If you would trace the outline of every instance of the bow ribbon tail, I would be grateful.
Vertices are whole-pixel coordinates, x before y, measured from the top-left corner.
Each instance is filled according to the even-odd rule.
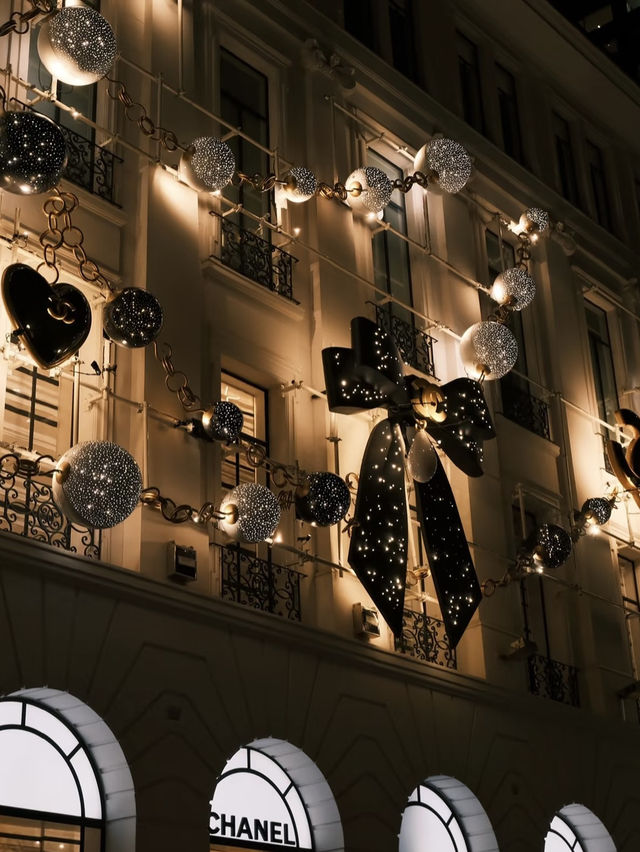
[[[452,490],[442,464],[438,461],[436,472],[427,483],[415,482],[416,504],[418,517],[446,632],[452,647],[456,647],[480,602],[482,595]]]
[[[398,637],[402,632],[406,574],[408,529],[405,492],[404,443],[399,427],[386,419],[376,425],[370,434],[361,465],[354,517],[357,523],[353,529],[348,557],[349,563],[394,634]]]

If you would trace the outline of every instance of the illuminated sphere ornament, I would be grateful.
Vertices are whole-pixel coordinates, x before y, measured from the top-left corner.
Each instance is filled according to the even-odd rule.
[[[611,501],[604,498],[588,498],[582,506],[581,512],[587,521],[595,525],[601,526],[607,523],[611,517],[613,505]]]
[[[95,10],[84,6],[67,6],[48,19],[42,24],[38,40],[38,52],[42,62],[53,77],[72,86],[82,86],[96,83],[108,73],[114,63],[117,51],[117,43],[112,29],[107,20]]]
[[[242,412],[238,406],[228,401],[218,401],[202,414],[202,425],[208,437],[214,440],[233,442],[237,441],[242,431],[244,419]]]
[[[60,129],[52,120],[38,113],[29,111],[6,111],[0,115],[0,188],[16,194],[32,195],[46,192],[56,186],[60,179],[66,163],[67,155],[65,141]]]
[[[277,498],[267,487],[254,483],[245,483],[237,486],[225,495],[220,506],[220,511],[225,517],[218,521],[218,526],[232,539],[248,543],[256,543],[263,542],[274,534],[280,519],[280,508]]]
[[[285,175],[284,179],[283,192],[288,201],[296,203],[307,201],[315,195],[317,187],[317,180],[314,174],[308,168],[299,166],[300,167],[294,167]]]
[[[471,157],[463,146],[454,140],[447,138],[434,138],[419,151],[414,164],[417,171],[434,171],[437,175],[437,183],[441,190],[450,194],[454,194],[462,190],[469,180],[472,172],[472,164]]]
[[[131,348],[145,347],[156,339],[162,327],[163,319],[162,309],[156,297],[148,291],[140,288],[130,287],[116,292],[105,305],[103,317],[103,325],[106,335],[116,344]]]
[[[180,174],[193,188],[204,191],[214,192],[222,189],[230,183],[236,167],[234,154],[229,146],[219,138],[213,137],[198,137],[192,143],[189,148],[182,156],[180,166]]]
[[[516,361],[518,353],[517,343],[511,331],[504,324],[491,320],[475,323],[465,332],[460,342],[460,352],[463,363],[469,374],[476,378],[483,376],[485,380],[494,380],[500,378],[512,369]]]
[[[538,528],[527,541],[527,546],[530,550],[535,564],[551,569],[555,569],[561,566],[568,558],[572,549],[572,543],[570,535],[560,526],[545,523]]]
[[[523,217],[528,226],[527,230],[536,230],[543,233],[549,226],[549,217],[548,212],[538,207],[533,207],[526,210]]]
[[[66,452],[61,458],[53,478],[53,497],[63,513],[71,521],[84,526],[101,529],[113,527],[125,520],[134,511],[139,499],[142,482],[141,472],[136,462],[128,452],[117,444],[105,441],[79,443]]]
[[[313,525],[323,527],[335,524],[342,520],[349,508],[351,501],[351,496],[348,488],[343,479],[334,473],[326,472],[315,472],[307,475],[305,481],[296,491],[295,501],[297,517]]]
[[[393,184],[387,175],[376,167],[368,166],[357,169],[346,179],[345,186],[347,193],[347,203],[355,210],[377,214],[384,210],[391,198],[393,190]]]
[[[490,291],[490,297],[500,304],[508,306],[512,310],[522,310],[530,304],[535,296],[536,290],[535,282],[524,267],[513,267],[505,270],[497,276]]]

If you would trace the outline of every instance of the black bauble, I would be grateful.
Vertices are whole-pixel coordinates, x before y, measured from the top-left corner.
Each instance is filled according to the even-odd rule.
[[[140,288],[130,287],[117,292],[112,297],[105,305],[103,317],[103,328],[108,337],[116,344],[131,348],[138,348],[146,346],[156,339],[162,327],[163,319],[163,313],[160,304],[154,295],[148,291]]]
[[[307,475],[304,483],[297,489],[295,498],[296,514],[300,519],[317,526],[329,526],[337,523],[344,517],[350,506],[351,496],[346,483],[338,475],[328,472],[315,472]]]
[[[16,194],[30,195],[47,192],[58,184],[66,164],[67,157],[65,139],[59,127],[48,117],[32,111],[7,111],[0,115],[0,188]]]

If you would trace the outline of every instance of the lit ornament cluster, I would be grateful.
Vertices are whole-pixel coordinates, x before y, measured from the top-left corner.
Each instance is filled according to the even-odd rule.
[[[393,190],[393,184],[387,175],[377,167],[367,166],[355,170],[347,179],[345,186],[347,193],[347,203],[355,210],[377,214],[381,213],[389,203]]]
[[[73,86],[80,86],[96,83],[108,73],[116,58],[117,44],[113,31],[107,20],[95,10],[84,6],[69,6],[62,9],[42,24],[38,40],[38,50],[41,61],[54,78]]]
[[[64,137],[58,126],[47,117],[34,112],[6,111],[0,117],[0,188],[13,193],[28,195],[46,192],[53,188],[59,182],[66,163],[67,155]]]
[[[510,330],[503,323],[489,320],[476,323],[467,329],[460,342],[460,352],[463,363],[468,372],[477,378],[483,377],[486,381],[500,378],[512,369],[518,356],[518,347],[515,338]]]
[[[581,513],[587,521],[595,525],[601,526],[607,523],[610,519],[613,507],[613,502],[605,498],[597,498],[588,498],[582,506]]]
[[[531,551],[534,563],[552,570],[560,567],[568,558],[572,550],[572,541],[570,535],[560,526],[545,523],[541,525],[528,540],[527,545]]]
[[[214,440],[232,442],[237,441],[242,431],[244,420],[242,412],[238,406],[228,401],[219,401],[202,413],[202,425],[208,437]]]
[[[505,270],[497,276],[490,291],[490,295],[499,305],[505,305],[511,309],[519,311],[525,308],[533,301],[536,291],[535,282],[524,267],[513,267]]]
[[[326,472],[315,472],[307,475],[304,484],[296,490],[295,503],[297,516],[302,520],[316,526],[324,527],[335,524],[343,519],[350,506],[351,496],[348,488],[343,479],[334,473]]]
[[[464,188],[471,176],[472,170],[472,162],[468,153],[460,143],[448,138],[437,138],[430,141],[426,147],[425,158],[428,169],[434,171],[437,175],[438,184],[443,191],[450,194],[458,193]]]
[[[236,167],[234,154],[229,146],[223,141],[216,137],[199,137],[194,140],[189,148],[181,157],[180,170],[182,175],[192,187],[202,191],[215,192],[221,190],[230,183]]]
[[[286,199],[294,203],[299,203],[307,201],[315,195],[317,188],[317,179],[313,172],[307,168],[302,166],[298,166],[290,169],[283,179],[283,191]]]
[[[278,525],[280,518],[280,508],[277,498],[267,487],[254,483],[245,483],[237,486],[225,495],[220,506],[220,513],[227,516],[218,521],[218,525],[230,538],[248,543],[257,543],[262,542],[272,537]]]
[[[141,491],[142,479],[139,467],[131,455],[117,444],[105,441],[79,443],[66,452],[58,462],[58,470],[53,478],[53,495],[62,512],[70,520],[83,526],[101,529],[113,527],[126,519],[136,507]]]
[[[153,294],[140,288],[130,287],[117,292],[105,305],[103,317],[103,325],[106,335],[116,344],[131,348],[145,347],[156,339],[162,327],[163,319],[163,313],[159,302]]]
[[[540,232],[545,232],[549,225],[549,213],[543,209],[535,207],[531,207],[526,210],[524,214],[525,219],[535,227]]]

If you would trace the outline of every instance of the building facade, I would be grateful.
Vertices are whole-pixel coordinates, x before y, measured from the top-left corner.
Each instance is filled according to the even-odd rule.
[[[100,318],[106,295],[80,275],[71,250],[59,248],[60,277],[85,292],[95,319],[77,358],[49,371],[36,366],[0,311],[0,693],[0,735],[43,743],[42,718],[50,712],[61,738],[77,737],[61,755],[84,754],[97,782],[69,769],[82,795],[68,812],[35,786],[27,770],[41,752],[0,744],[0,849],[64,847],[111,852],[283,847],[360,852],[583,850],[633,852],[640,838],[636,776],[640,763],[640,524],[638,505],[611,470],[605,444],[635,437],[615,422],[618,408],[640,411],[639,267],[640,251],[640,89],[544,0],[451,1],[104,0],[98,5],[117,35],[119,56],[111,74],[140,106],[124,106],[117,81],[75,88],[51,79],[36,55],[38,24],[0,40],[6,95],[51,116],[65,131],[69,163],[60,187],[79,199],[72,216],[85,250],[114,288],[136,285],[155,294],[165,318],[157,346],[126,349],[103,337]],[[402,636],[395,639],[348,563],[348,524],[314,528],[285,509],[274,542],[238,546],[212,523],[182,522],[174,508],[214,506],[236,484],[257,481],[277,493],[293,490],[282,470],[331,471],[355,481],[368,435],[384,412],[331,413],[324,393],[323,348],[350,345],[351,318],[365,315],[395,337],[410,373],[441,385],[465,375],[459,342],[466,329],[496,310],[487,292],[497,274],[516,263],[520,214],[532,206],[549,211],[551,226],[532,243],[529,268],[538,289],[532,305],[509,320],[520,350],[514,371],[483,386],[497,436],[485,444],[484,476],[469,479],[442,454],[484,597],[456,649],[448,641],[409,489],[409,565]],[[280,176],[303,164],[330,187],[363,165],[379,168],[395,181],[411,175],[417,150],[439,133],[460,142],[473,157],[473,177],[461,193],[396,188],[382,218],[359,216],[347,203],[319,196],[293,204],[282,191],[235,181],[217,193],[197,192],[180,179],[179,157],[159,128],[174,132],[182,145],[207,134],[226,139],[241,173]],[[69,523],[52,502],[51,470],[70,445],[95,439],[117,442],[137,459],[144,482],[174,504],[140,505],[123,523],[100,532]],[[598,535],[578,536],[563,567],[514,574],[524,540],[543,522],[571,529],[585,500],[617,492],[614,513]],[[42,263],[43,199],[2,192],[2,265]],[[253,455],[199,435],[196,412],[222,399],[240,406]],[[257,789],[262,784],[279,794],[260,812]],[[3,2],[3,22],[21,4]],[[83,796],[96,783],[94,810]],[[244,780],[234,794],[232,769]]]

